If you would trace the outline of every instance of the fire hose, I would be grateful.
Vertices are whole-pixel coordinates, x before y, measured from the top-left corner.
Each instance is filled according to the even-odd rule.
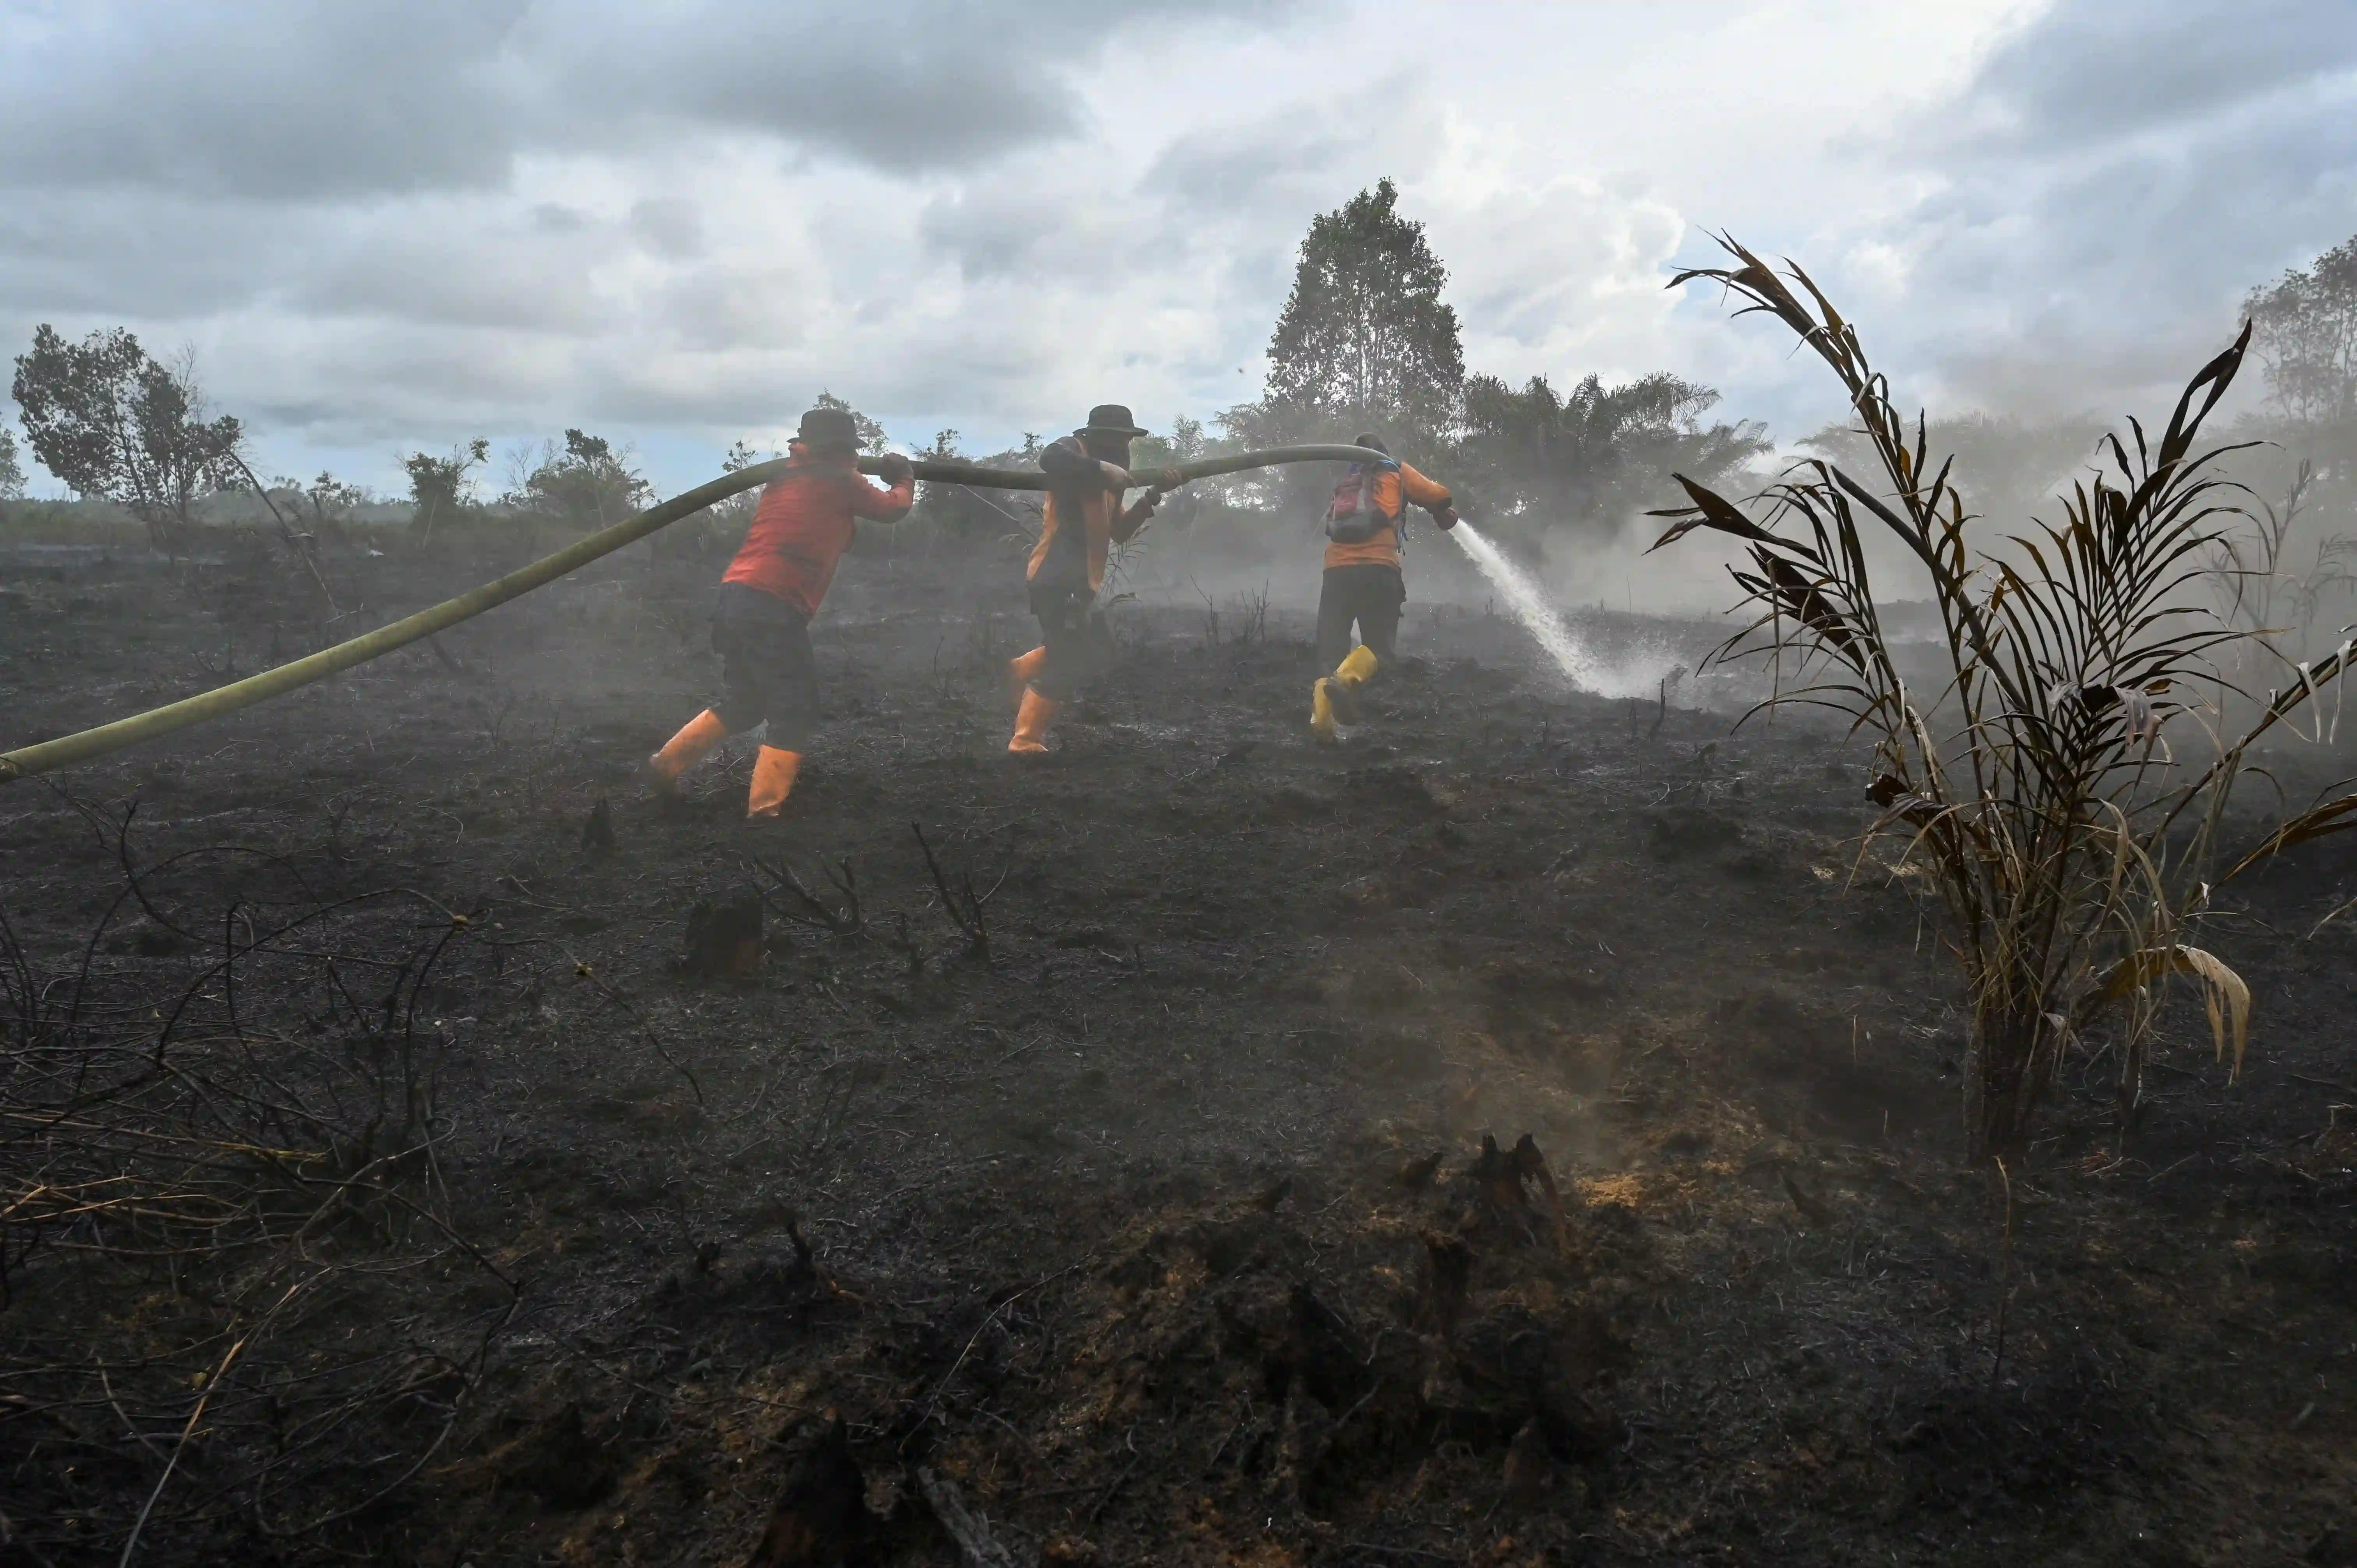
[[[84,762],[253,705],[330,677],[467,621],[733,496],[783,476],[789,464],[784,459],[746,467],[637,513],[482,586],[370,632],[252,676],[157,708],[78,733],[0,754],[0,784]],[[1208,458],[1141,472],[1157,485],[1175,475],[1177,484],[1290,463],[1381,461],[1381,453],[1342,444],[1286,446]],[[917,480],[979,489],[1043,490],[1049,482],[1038,469],[1004,469],[960,462],[912,461]],[[861,472],[877,473],[884,459],[861,458]]]

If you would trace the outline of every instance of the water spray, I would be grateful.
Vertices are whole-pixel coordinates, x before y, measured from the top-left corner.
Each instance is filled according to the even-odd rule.
[[[1504,598],[1510,609],[1539,643],[1571,685],[1581,690],[1595,690],[1595,674],[1590,659],[1529,576],[1461,517],[1448,533]]]
[[[1491,542],[1461,518],[1448,532],[1503,598],[1515,618],[1540,645],[1571,687],[1581,692],[1612,698],[1651,693],[1660,668],[1664,671],[1672,661],[1666,657],[1641,660],[1624,660],[1609,664],[1595,655],[1552,607],[1540,586]]]

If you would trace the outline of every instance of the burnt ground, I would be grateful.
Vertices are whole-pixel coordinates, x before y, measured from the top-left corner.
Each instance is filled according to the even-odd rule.
[[[1122,605],[1119,668],[1036,766],[1009,761],[1000,660],[1028,644],[1009,556],[856,554],[817,635],[831,718],[782,824],[745,827],[741,746],[671,811],[638,799],[635,765],[706,697],[708,562],[625,562],[265,709],[0,797],[0,896],[47,1017],[121,1043],[115,1078],[210,1130],[211,1230],[112,1211],[11,1231],[0,1390],[0,1563],[113,1563],[150,1496],[139,1561],[520,1564],[957,1561],[920,1473],[950,1482],[1016,1562],[1228,1563],[2357,1563],[2357,1226],[2351,1214],[2351,935],[2308,929],[2357,883],[2357,861],[2326,845],[2271,872],[2212,936],[2259,997],[2250,1069],[2230,1088],[2196,1005],[2175,1004],[2136,1127],[2118,1129],[2107,1055],[2079,1061],[2030,1160],[2002,1176],[1958,1163],[1956,987],[1908,886],[1858,851],[1863,756],[1821,726],[1558,693],[1513,627],[1477,608],[1416,606],[1369,729],[1339,750],[1306,744],[1307,615]],[[12,568],[0,588],[0,677],[9,746],[133,711],[302,645],[230,571],[124,564]],[[340,561],[368,621],[430,601],[495,562]],[[29,1113],[24,1055],[12,1061],[12,1181],[99,1112]],[[1591,618],[1593,635],[1708,644],[1714,629]],[[749,888],[767,894],[758,939],[729,939]],[[714,967],[683,968],[692,922]]]

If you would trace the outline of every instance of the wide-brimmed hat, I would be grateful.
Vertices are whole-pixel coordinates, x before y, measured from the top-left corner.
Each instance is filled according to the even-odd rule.
[[[857,448],[859,436],[853,416],[848,411],[830,408],[815,408],[802,413],[795,441],[804,445],[831,445]]]
[[[1131,438],[1146,435],[1149,433],[1135,424],[1130,409],[1126,405],[1103,404],[1092,409],[1087,424],[1074,433],[1082,435],[1116,435]]]

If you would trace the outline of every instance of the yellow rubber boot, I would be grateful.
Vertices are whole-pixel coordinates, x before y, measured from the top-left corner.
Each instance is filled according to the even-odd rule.
[[[687,769],[710,754],[726,736],[726,726],[716,713],[707,710],[683,726],[662,749],[648,759],[646,768],[651,791],[662,796],[676,796],[679,780]]]
[[[1337,720],[1336,739],[1345,738],[1361,722],[1363,717],[1357,697],[1358,691],[1372,680],[1380,666],[1377,657],[1367,646],[1360,645],[1340,663],[1330,683],[1329,697]]]
[[[1040,647],[1008,661],[1008,699],[1010,705],[1019,704],[1030,682],[1038,678],[1046,666],[1047,649]]]
[[[1324,741],[1336,741],[1346,737],[1350,728],[1359,722],[1360,715],[1354,694],[1372,678],[1379,667],[1377,656],[1368,648],[1361,644],[1341,660],[1332,676],[1321,679],[1314,684],[1310,727],[1315,737]]]
[[[797,778],[802,758],[799,753],[762,745],[758,755],[749,789],[747,816],[749,821],[778,818]]]
[[[1322,677],[1313,683],[1312,706],[1309,726],[1314,738],[1330,743],[1337,738],[1336,722],[1331,695],[1332,677]]]
[[[1046,753],[1045,737],[1049,725],[1060,705],[1060,702],[1042,695],[1035,690],[1027,689],[1023,694],[1016,728],[1007,748],[1010,754],[1023,755]]]

